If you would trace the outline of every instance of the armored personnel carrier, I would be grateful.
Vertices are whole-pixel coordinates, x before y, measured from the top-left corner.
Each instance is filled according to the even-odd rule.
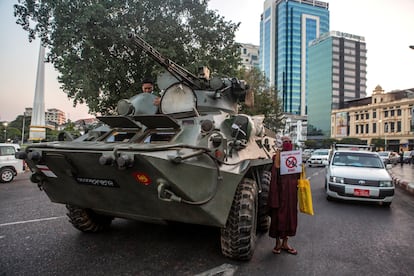
[[[134,45],[158,62],[166,71],[157,78],[157,85],[163,92],[159,106],[153,106],[154,95],[144,93],[119,101],[116,115],[97,117],[105,125],[76,139],[48,142],[28,145],[17,157],[26,161],[32,172],[31,181],[35,183],[45,192],[52,202],[66,204],[67,214],[74,227],[84,232],[97,232],[109,227],[115,217],[150,222],[178,222],[211,226],[221,228],[221,250],[226,257],[239,260],[248,260],[252,257],[255,246],[257,231],[268,231],[267,201],[270,179],[270,172],[275,146],[274,138],[266,137],[261,118],[238,114],[238,104],[244,100],[248,87],[238,79],[210,77],[207,70],[201,70],[197,76],[162,55],[139,36],[130,33],[130,38]]]

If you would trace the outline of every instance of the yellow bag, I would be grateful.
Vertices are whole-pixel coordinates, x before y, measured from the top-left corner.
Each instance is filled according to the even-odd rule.
[[[299,206],[300,212],[311,215],[314,215],[311,190],[310,183],[310,182],[306,177],[304,166],[303,164],[302,167],[302,172],[298,181],[298,196]]]

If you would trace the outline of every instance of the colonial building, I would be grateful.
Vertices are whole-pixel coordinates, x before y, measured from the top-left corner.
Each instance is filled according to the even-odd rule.
[[[406,150],[414,148],[414,123],[413,125],[414,88],[384,93],[384,90],[378,85],[373,92],[372,96],[345,102],[344,108],[336,109],[332,110],[331,117],[331,138],[340,139],[347,137],[359,138],[366,141],[371,144],[372,139],[384,139],[386,149],[396,151],[402,148]]]

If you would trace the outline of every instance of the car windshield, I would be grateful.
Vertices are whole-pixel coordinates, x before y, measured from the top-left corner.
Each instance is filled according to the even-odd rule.
[[[366,153],[357,152],[353,153],[346,152],[337,152],[334,157],[332,163],[333,161],[332,165],[339,166],[352,166],[357,167],[378,168],[383,168],[384,166],[382,160],[375,155]]]
[[[329,155],[329,150],[317,150],[313,152],[313,155]]]

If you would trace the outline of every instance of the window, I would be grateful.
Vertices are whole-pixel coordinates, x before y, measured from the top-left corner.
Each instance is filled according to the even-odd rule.
[[[365,116],[368,121],[369,118],[369,113],[366,113]]]
[[[401,132],[402,128],[401,130],[401,121],[398,121],[397,124],[397,132]]]
[[[16,151],[15,150],[14,146],[1,146],[0,149],[0,156],[10,156],[10,155],[14,156]]]
[[[388,111],[384,111],[384,117],[388,117]]]
[[[372,132],[375,133],[376,133],[376,123],[373,123],[372,128]]]
[[[110,136],[109,135],[106,139],[106,142],[128,142],[131,138],[135,136],[136,133],[134,132],[116,131],[113,131]]]
[[[402,115],[401,109],[397,109],[397,116],[401,116],[401,113]]]
[[[391,110],[390,112],[390,116],[395,116],[395,110]]]
[[[374,109],[373,113],[373,117],[375,120],[376,116],[376,111]]]

